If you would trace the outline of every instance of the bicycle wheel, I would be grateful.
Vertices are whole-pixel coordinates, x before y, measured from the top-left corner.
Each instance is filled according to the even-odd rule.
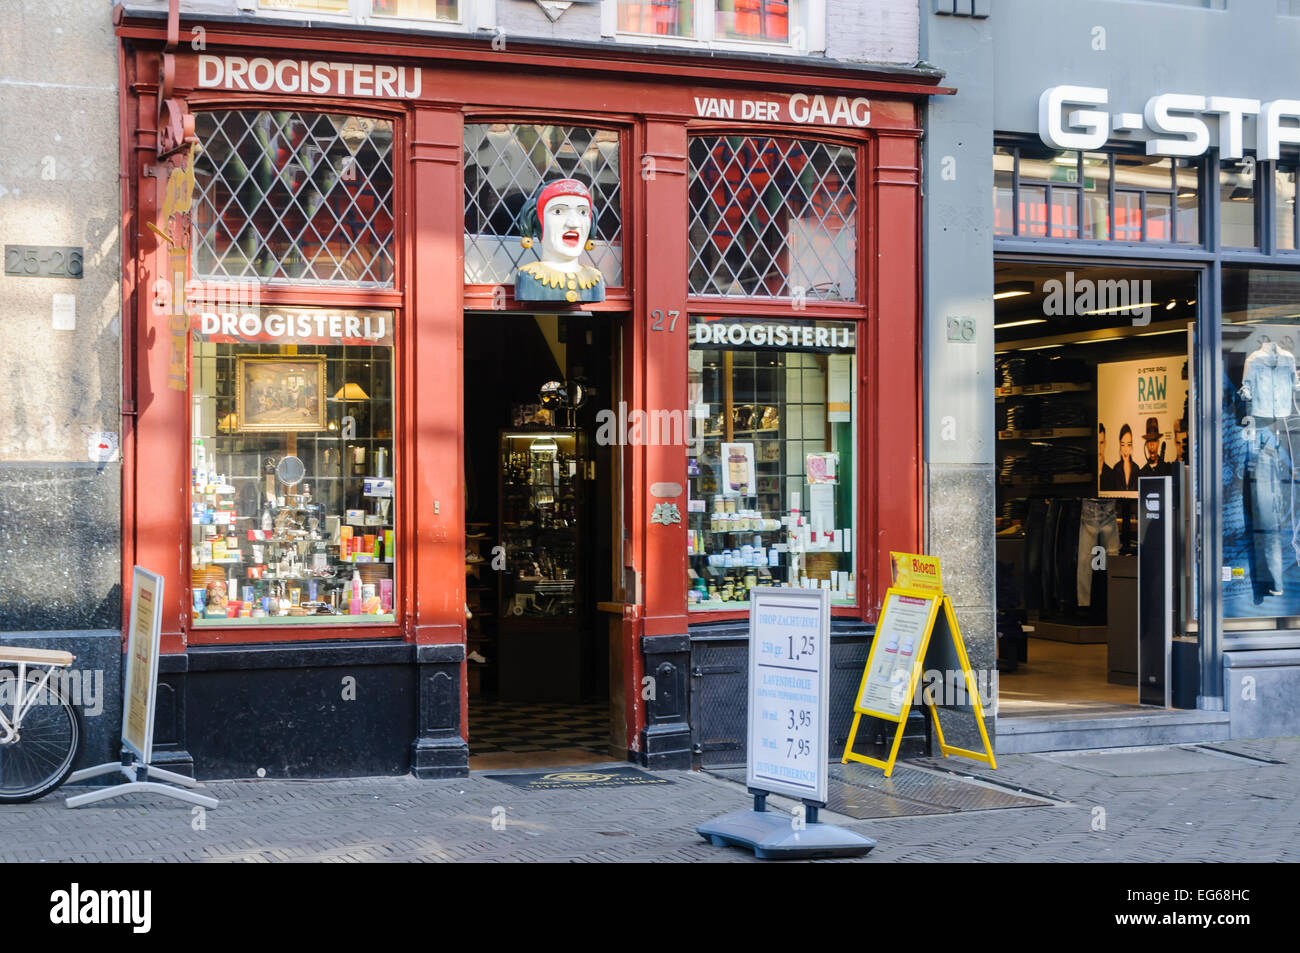
[[[61,785],[72,771],[81,750],[84,735],[80,713],[53,684],[47,683],[36,702],[24,715],[17,737],[0,745],[0,803],[18,803],[38,799]],[[13,715],[12,701],[17,675],[14,671],[0,671],[0,680],[6,681],[4,713],[10,719]],[[34,684],[41,679],[40,673],[28,673],[28,681]]]

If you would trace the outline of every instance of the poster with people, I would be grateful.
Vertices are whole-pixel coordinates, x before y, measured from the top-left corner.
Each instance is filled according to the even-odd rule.
[[[1173,463],[1186,458],[1188,407],[1187,359],[1185,354],[1129,361],[1099,364],[1097,368],[1097,439],[1098,443],[1097,494],[1105,498],[1136,498],[1139,477],[1172,475]]]
[[[1297,408],[1297,342],[1300,338],[1300,327],[1284,325],[1223,325],[1224,372],[1223,379],[1223,612],[1227,618],[1278,617],[1300,615],[1300,501],[1295,473],[1300,446],[1300,412]]]

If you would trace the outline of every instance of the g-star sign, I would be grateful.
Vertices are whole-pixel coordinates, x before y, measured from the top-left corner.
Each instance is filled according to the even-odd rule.
[[[1300,100],[1282,99],[1266,102],[1244,98],[1167,93],[1150,97],[1141,113],[1115,113],[1113,130],[1135,132],[1148,129],[1157,135],[1146,142],[1146,154],[1179,157],[1201,156],[1210,145],[1210,127],[1198,114],[1217,116],[1221,158],[1229,160],[1243,158],[1245,116],[1255,116],[1257,160],[1278,160],[1282,144],[1300,144],[1300,126],[1283,124],[1283,120],[1300,120]],[[1086,151],[1101,148],[1111,135],[1112,126],[1110,113],[1092,107],[1107,105],[1110,93],[1106,88],[1064,85],[1047,88],[1039,98],[1039,135],[1043,142],[1057,149]]]

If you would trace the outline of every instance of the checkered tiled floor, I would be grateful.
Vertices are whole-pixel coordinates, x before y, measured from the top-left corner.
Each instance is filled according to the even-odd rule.
[[[560,749],[579,749],[601,753],[607,753],[609,709],[608,702],[577,704],[510,704],[474,698],[470,700],[469,711],[470,756],[505,752],[514,753],[536,752]]]

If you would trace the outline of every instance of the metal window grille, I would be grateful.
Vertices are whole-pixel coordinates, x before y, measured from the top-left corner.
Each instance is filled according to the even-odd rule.
[[[857,300],[857,150],[849,146],[772,137],[697,136],[690,141],[690,214],[689,289],[695,295],[778,297],[803,297],[831,300]]]
[[[284,111],[215,111],[196,114],[196,127],[201,146],[195,161],[196,195],[193,217],[193,271],[197,279],[258,281],[312,285],[344,284],[362,288],[392,287],[394,279],[393,129],[390,121],[364,117]]]
[[[519,219],[525,204],[545,181],[568,177],[583,181],[592,191],[594,217],[590,237],[596,248],[584,254],[583,261],[601,270],[609,287],[622,286],[621,180],[619,134],[615,131],[566,126],[495,123],[465,126],[465,283],[470,284],[512,284],[515,270],[524,262],[536,260],[537,252],[520,247]]]

